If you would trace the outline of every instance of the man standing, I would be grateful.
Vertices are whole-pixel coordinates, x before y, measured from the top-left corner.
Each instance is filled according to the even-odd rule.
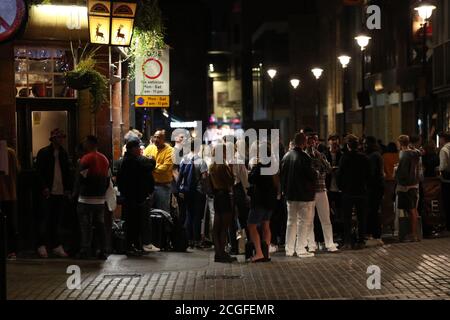
[[[184,198],[185,203],[186,217],[185,225],[189,242],[190,248],[200,247],[201,237],[201,225],[206,201],[205,192],[203,189],[204,183],[202,183],[207,177],[208,171],[208,167],[206,163],[199,155],[201,144],[201,140],[193,140],[190,142],[191,146],[191,152],[182,159],[180,165],[180,170],[177,182],[177,189]]]
[[[368,186],[368,221],[367,228],[368,234],[375,240],[377,245],[384,245],[382,239],[382,226],[380,209],[384,193],[384,165],[382,156],[380,152],[380,148],[376,138],[372,136],[368,136],[365,140],[365,152],[369,158],[370,166],[370,178]]]
[[[442,148],[440,152],[440,163],[439,170],[441,173],[441,187],[442,191],[443,207],[446,217],[447,230],[450,231],[450,133],[445,133],[440,135],[440,144]]]
[[[317,150],[317,146],[319,145],[319,139],[317,134],[311,134],[308,138],[308,144],[307,153],[311,158],[313,167],[318,173],[318,178],[316,186],[315,203],[315,208],[317,211],[321,225],[326,249],[330,252],[337,252],[338,250],[333,239],[333,230],[330,218],[330,208],[327,195],[326,182],[326,177],[329,172],[331,172],[331,166],[326,159],[324,155]],[[314,222],[309,235],[308,244],[308,252],[314,252],[318,249],[316,239],[315,241]]]
[[[61,235],[62,219],[65,209],[65,205],[66,197],[71,194],[72,184],[70,170],[70,164],[68,155],[63,146],[65,135],[60,129],[54,129],[50,135],[50,145],[40,150],[37,155],[36,162],[36,168],[40,194],[41,198],[41,217],[39,225],[38,253],[41,258],[48,258],[47,246],[53,249],[53,253],[57,256],[62,257],[68,257],[62,245]]]
[[[98,152],[98,139],[94,136],[88,136],[84,144],[84,148],[87,153],[80,159],[79,186],[78,211],[81,233],[81,243],[80,258],[84,259],[89,257],[90,250],[92,246],[93,232],[93,224],[97,233],[98,247],[97,258],[101,260],[106,260],[105,249],[105,240],[106,242],[104,215],[105,205],[106,200],[105,195],[109,185],[110,181],[109,161],[102,153]]]
[[[117,182],[119,190],[124,199],[123,208],[126,229],[127,251],[127,255],[140,255],[144,244],[150,243],[150,239],[144,238],[148,231],[144,230],[148,225],[146,221],[149,205],[148,201],[150,196],[154,190],[154,182],[152,172],[155,166],[155,160],[147,158],[141,155],[140,143],[139,139],[131,139],[126,146],[126,153],[119,168],[117,176]]]
[[[399,137],[398,142],[400,149],[400,158],[398,167],[396,173],[398,204],[398,208],[407,212],[410,218],[411,234],[405,238],[407,240],[416,242],[419,241],[418,230],[418,216],[419,188],[421,167],[420,169],[421,152],[416,149],[411,148],[409,136],[403,135]]]
[[[153,172],[153,176],[155,183],[155,189],[153,203],[154,201],[154,208],[169,212],[170,212],[171,190],[171,186],[173,178],[173,149],[170,145],[166,143],[165,130],[158,130],[154,136],[154,144],[147,147],[144,151],[144,156],[156,160],[156,166]]]
[[[359,145],[359,138],[353,135],[347,135],[347,151],[342,157],[337,176],[338,185],[343,194],[342,205],[344,224],[344,243],[343,250],[349,250],[352,246],[352,218],[353,208],[356,209],[358,224],[358,236],[356,249],[361,249],[365,247],[366,226],[367,214],[367,193],[370,174],[370,165],[368,157],[364,154],[358,151]]]
[[[317,173],[312,167],[311,159],[304,151],[306,144],[306,136],[302,132],[295,135],[294,144],[294,149],[286,154],[282,161],[281,168],[281,189],[287,201],[288,211],[288,218],[286,238],[286,255],[292,257],[296,252],[298,257],[303,258],[315,257],[313,253],[310,253],[306,250],[308,237],[313,222],[314,212],[315,189],[317,181]]]

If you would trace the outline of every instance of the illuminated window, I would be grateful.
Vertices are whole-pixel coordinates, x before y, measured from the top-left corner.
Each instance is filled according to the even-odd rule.
[[[74,90],[67,87],[64,77],[65,72],[73,69],[72,55],[70,51],[63,49],[54,48],[22,47],[15,47],[15,75],[16,97],[27,98],[74,98],[75,94]]]

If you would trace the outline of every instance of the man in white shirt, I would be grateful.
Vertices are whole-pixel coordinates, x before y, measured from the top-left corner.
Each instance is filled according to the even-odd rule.
[[[53,249],[53,254],[59,257],[68,257],[62,245],[61,234],[61,227],[62,219],[65,207],[66,195],[71,194],[72,184],[70,170],[70,163],[67,153],[63,147],[65,135],[60,129],[54,129],[50,135],[51,144],[39,151],[36,160],[36,168],[41,194],[41,211],[39,224],[38,255],[42,258],[48,258],[47,246]]]

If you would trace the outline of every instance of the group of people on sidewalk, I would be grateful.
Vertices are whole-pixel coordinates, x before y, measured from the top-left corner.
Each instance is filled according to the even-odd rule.
[[[40,202],[38,252],[40,258],[48,258],[49,252],[59,257],[67,257],[61,234],[61,223],[69,202],[76,203],[79,235],[78,259],[107,259],[106,237],[108,233],[105,212],[113,210],[108,204],[116,184],[122,206],[121,218],[125,221],[127,255],[140,256],[146,252],[158,250],[152,243],[149,213],[154,208],[170,213],[176,208],[191,248],[204,249],[214,245],[216,263],[231,263],[237,261],[236,255],[243,253],[240,243],[247,240],[246,253],[251,262],[262,263],[271,261],[271,255],[283,246],[288,257],[311,258],[319,249],[332,253],[344,250],[365,248],[367,239],[374,239],[378,245],[383,245],[381,209],[387,181],[395,181],[396,207],[408,214],[410,230],[407,241],[420,241],[419,218],[419,187],[424,175],[440,175],[442,180],[443,206],[446,214],[450,209],[450,134],[442,134],[440,155],[431,148],[418,148],[416,139],[401,135],[397,142],[385,147],[373,137],[359,138],[349,133],[341,145],[339,136],[331,134],[325,147],[314,132],[298,132],[291,142],[288,151],[284,152],[282,145],[274,145],[268,140],[257,141],[247,148],[245,141],[231,136],[210,144],[178,134],[174,147],[166,142],[166,132],[160,129],[151,137],[149,146],[144,146],[141,133],[130,131],[125,138],[124,154],[112,169],[109,160],[98,151],[99,143],[96,137],[88,136],[80,147],[75,175],[71,167],[69,156],[63,147],[65,134],[56,128],[50,134],[50,145],[40,150],[36,158],[36,169]],[[0,200],[2,210],[9,213],[16,198],[14,180],[19,168],[12,148],[9,152],[10,175],[0,175]],[[8,242],[10,259],[14,259],[17,251],[17,229],[12,222],[8,226]],[[449,215],[446,215],[449,229]],[[12,213],[9,220],[14,221]]]

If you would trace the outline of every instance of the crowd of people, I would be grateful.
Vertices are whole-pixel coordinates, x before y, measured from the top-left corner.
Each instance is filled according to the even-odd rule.
[[[214,248],[216,263],[234,263],[237,255],[245,253],[249,261],[255,263],[269,262],[273,253],[283,250],[289,257],[312,258],[318,250],[334,253],[344,250],[363,249],[369,239],[381,246],[383,242],[382,204],[387,194],[392,194],[392,203],[396,210],[402,210],[409,219],[409,231],[404,240],[415,242],[421,240],[419,224],[420,189],[424,177],[440,177],[442,182],[443,213],[446,217],[446,228],[450,230],[450,134],[441,134],[441,151],[431,144],[420,148],[420,139],[403,135],[386,147],[374,137],[360,138],[350,134],[341,139],[338,135],[331,135],[325,145],[314,132],[304,131],[297,133],[286,151],[281,144],[273,145],[270,140],[260,140],[247,147],[245,140],[232,136],[223,138],[213,144],[206,144],[196,138],[178,135],[173,146],[168,144],[165,130],[156,131],[147,146],[142,142],[142,135],[134,129],[127,133],[122,157],[113,166],[99,150],[97,137],[88,136],[80,147],[75,175],[70,169],[71,165],[67,151],[63,149],[65,135],[60,129],[51,131],[50,145],[39,151],[36,160],[40,205],[38,246],[37,253],[42,258],[49,258],[49,252],[58,257],[67,257],[61,234],[61,223],[68,200],[76,204],[79,235],[78,259],[94,258],[105,260],[108,256],[106,245],[108,235],[105,211],[112,210],[108,202],[117,199],[121,206],[121,219],[125,222],[126,252],[128,256],[140,256],[148,252],[159,250],[152,241],[149,213],[153,209],[176,214],[184,227],[189,247],[193,249]],[[16,199],[14,179],[0,174],[0,190],[2,210],[8,213]],[[15,259],[17,250],[16,230],[12,222],[8,226],[8,258]],[[18,168],[13,151],[9,149],[11,173],[16,174]],[[277,170],[269,170],[275,162]]]

